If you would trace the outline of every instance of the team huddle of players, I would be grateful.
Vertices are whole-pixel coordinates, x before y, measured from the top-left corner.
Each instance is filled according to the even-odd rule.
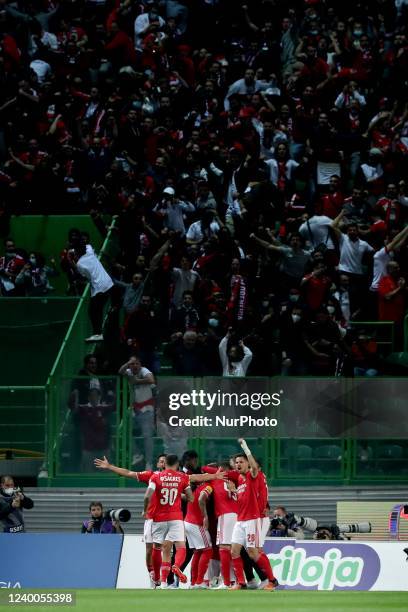
[[[146,565],[154,588],[169,588],[169,575],[171,571],[183,584],[188,581],[183,569],[191,557],[191,588],[208,588],[208,570],[211,559],[219,557],[222,581],[217,588],[229,588],[235,590],[248,588],[243,563],[254,565],[259,576],[264,578],[257,587],[266,590],[275,590],[277,584],[269,561],[262,549],[269,527],[268,489],[266,479],[245,441],[240,438],[241,452],[230,461],[217,466],[211,465],[200,468],[200,473],[191,473],[186,465],[180,470],[177,455],[163,455],[158,457],[156,471],[135,472],[111,465],[107,459],[95,459],[95,466],[110,470],[122,476],[134,478],[148,485],[144,500],[144,540],[146,544]],[[248,586],[253,586],[255,581],[249,579]],[[186,538],[189,552],[187,556]]]

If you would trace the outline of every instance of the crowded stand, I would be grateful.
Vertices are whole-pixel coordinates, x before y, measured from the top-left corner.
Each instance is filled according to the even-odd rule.
[[[0,226],[6,248],[0,264],[1,294],[34,296],[52,292],[52,276],[58,273],[54,260],[47,263],[41,253],[26,253],[8,232],[10,216],[26,214],[91,214],[99,228],[106,233],[105,218],[109,216],[120,247],[118,257],[97,269],[88,237],[74,227],[60,259],[60,272],[67,275],[68,293],[79,296],[87,280],[91,280],[92,342],[116,344],[106,371],[113,374],[135,354],[156,375],[164,358],[177,375],[339,375],[376,376],[386,370],[375,332],[366,322],[391,321],[397,350],[402,348],[406,295],[406,227],[408,203],[407,4],[404,0],[355,1],[352,6],[337,0],[256,0],[249,3],[230,0],[0,1],[0,208]],[[102,310],[108,302],[109,313],[102,331]]]

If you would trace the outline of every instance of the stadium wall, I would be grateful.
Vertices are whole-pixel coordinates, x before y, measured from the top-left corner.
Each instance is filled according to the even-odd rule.
[[[149,588],[149,582],[145,566],[145,547],[140,535],[102,537],[98,535],[60,534],[0,534],[0,545],[2,552],[0,559],[0,588],[117,588],[126,589]],[[397,591],[408,591],[408,568],[404,542],[314,542],[275,538],[267,540],[265,548],[279,582],[284,589],[296,590]]]

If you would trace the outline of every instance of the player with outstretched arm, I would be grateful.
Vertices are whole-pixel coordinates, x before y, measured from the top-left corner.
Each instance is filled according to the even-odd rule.
[[[267,577],[268,582],[262,589],[272,591],[276,589],[277,582],[273,574],[269,560],[262,548],[262,532],[261,515],[259,501],[259,492],[262,488],[264,476],[259,470],[258,465],[244,439],[238,439],[244,453],[235,456],[235,468],[237,472],[235,479],[237,487],[238,513],[237,521],[232,534],[232,545],[231,549],[233,566],[236,576],[237,582],[231,589],[237,590],[246,588],[242,559],[240,555],[243,545],[247,550],[249,555],[257,564]]]

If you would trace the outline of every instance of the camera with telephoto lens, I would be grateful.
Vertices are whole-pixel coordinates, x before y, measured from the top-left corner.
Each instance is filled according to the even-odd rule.
[[[314,518],[300,516],[293,513],[287,513],[283,516],[276,514],[272,517],[270,525],[271,529],[271,536],[277,536],[284,537],[288,535],[288,531],[295,532],[305,529],[309,531],[315,531],[317,528],[317,522]]]
[[[319,525],[315,531],[313,538],[317,540],[342,540],[349,539],[346,534],[367,533],[371,533],[371,522],[359,522],[361,523],[349,524],[341,524]]]
[[[105,512],[105,519],[114,521],[123,522],[127,522],[131,519],[131,514],[129,510],[127,509],[121,508],[119,509],[110,509]]]

